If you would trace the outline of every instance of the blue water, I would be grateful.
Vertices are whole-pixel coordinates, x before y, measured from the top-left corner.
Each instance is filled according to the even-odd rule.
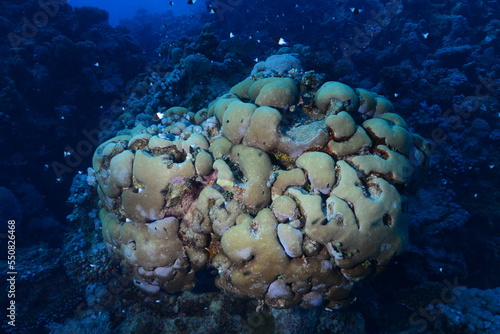
[[[198,12],[204,8],[205,4],[205,0],[200,0],[191,5],[190,5],[184,0],[172,1],[174,5],[170,5],[171,1],[163,0],[135,0],[131,1],[109,0],[68,0],[69,4],[76,7],[85,6],[91,6],[104,9],[110,13],[109,23],[114,26],[119,24],[120,20],[133,17],[137,12],[139,10],[145,10],[151,13],[155,13],[170,12],[174,15],[183,15]]]

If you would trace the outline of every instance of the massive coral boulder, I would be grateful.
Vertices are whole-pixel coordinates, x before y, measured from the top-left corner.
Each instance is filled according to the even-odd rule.
[[[219,98],[208,107],[195,114],[182,107],[170,110],[187,120],[167,126],[136,127],[100,145],[94,155],[93,168],[98,182],[104,238],[109,250],[123,265],[137,286],[146,292],[155,293],[161,289],[172,292],[193,288],[197,271],[206,266],[216,267],[218,274],[215,280],[218,287],[239,296],[258,298],[273,307],[284,308],[293,306],[312,307],[324,304],[329,308],[337,308],[353,301],[350,292],[355,282],[380,272],[394,257],[404,251],[408,238],[406,211],[408,190],[413,187],[428,161],[429,151],[421,137],[412,133],[403,119],[394,112],[389,100],[362,89],[353,89],[339,82],[327,82],[316,91],[306,91],[292,78],[251,78],[235,86],[229,93]],[[306,95],[312,98],[306,107],[302,99]]]

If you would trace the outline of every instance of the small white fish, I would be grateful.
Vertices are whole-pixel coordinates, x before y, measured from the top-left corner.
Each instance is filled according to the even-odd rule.
[[[156,116],[158,119],[159,120],[163,119],[164,117],[164,113],[158,112],[157,111]]]
[[[253,60],[256,62],[260,61],[259,60],[257,57]]]
[[[64,151],[64,157],[72,156],[70,155],[73,154],[69,151]]]
[[[394,93],[394,97],[398,97],[400,95],[398,93]]]
[[[99,67],[100,66],[98,62],[94,63],[95,68],[96,67]]]
[[[63,120],[66,118],[63,116],[61,116],[60,119]]]
[[[421,35],[425,38],[423,39],[427,39],[429,35],[429,33],[424,33]]]
[[[282,38],[279,38],[278,43],[280,45],[285,45],[289,44]]]
[[[234,38],[235,36],[231,31],[229,35],[230,38]]]

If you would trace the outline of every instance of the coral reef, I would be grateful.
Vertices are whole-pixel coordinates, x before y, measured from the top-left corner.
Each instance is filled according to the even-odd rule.
[[[424,322],[428,332],[495,332],[495,311],[480,303],[496,297],[500,274],[500,213],[499,154],[500,126],[498,93],[500,12],[498,1],[397,0],[388,2],[274,1],[225,1],[197,2],[191,15],[177,15],[175,5],[163,13],[140,12],[113,28],[107,23],[108,13],[92,7],[76,8],[60,1],[1,1],[0,6],[0,56],[0,143],[3,155],[0,164],[0,216],[15,219],[20,267],[18,332],[68,332],[311,333],[326,332],[371,333],[420,332]],[[345,268],[325,239],[335,233],[321,233],[333,226],[327,208],[339,208],[340,200],[329,201],[347,165],[355,169],[364,196],[376,177],[387,180],[401,196],[401,207],[409,219],[406,251],[388,266],[373,263],[368,269],[387,268],[384,275],[367,280]],[[124,172],[117,165],[141,154],[142,163],[167,154],[165,165],[187,174],[168,175],[171,185],[153,181],[145,171],[138,182],[132,172],[112,176],[115,187],[107,187],[104,201],[119,220],[121,240],[109,243],[118,233],[104,235],[120,263],[110,258],[103,239],[95,176],[104,180],[114,153],[102,159],[101,176],[88,169],[96,146],[118,135],[136,138],[132,146],[124,139],[122,156],[113,163],[113,172]],[[320,297],[326,275],[312,274],[310,285],[298,286],[303,277],[290,276],[287,264],[311,263],[300,275],[322,266],[331,274],[357,286],[345,300],[356,296],[357,303],[337,313],[320,307],[276,309],[299,301],[302,306],[328,303]],[[409,148],[379,136],[407,131],[420,134],[431,143],[432,157],[425,177],[418,171],[410,179],[404,169],[391,169]],[[181,245],[174,262],[153,273],[143,269],[162,235],[143,227],[167,227],[164,236],[178,225],[177,241],[166,242],[164,249]],[[161,223],[135,221],[142,214],[122,200],[127,177],[133,177],[128,200],[144,195],[152,185],[164,205],[145,206]],[[267,269],[258,262],[269,257],[241,226],[265,230],[263,237],[282,257],[273,257],[277,276],[263,285]],[[443,317],[424,313],[442,298],[440,288],[451,281],[472,287],[459,295],[456,304],[445,304]],[[260,151],[269,158],[270,165],[256,158],[269,175],[249,172],[249,161],[237,157]],[[267,289],[261,298],[238,298],[259,293],[245,288],[245,277],[254,278],[260,273],[258,288]],[[408,125],[373,109],[392,108]],[[337,233],[343,242],[352,242],[354,228]],[[177,275],[188,277],[181,288],[192,288],[192,292],[177,292]],[[43,16],[57,3],[57,13],[45,22]],[[231,293],[225,293],[213,285],[215,277]],[[356,206],[344,195],[349,209],[357,216]],[[252,196],[258,186],[265,190],[265,197]],[[376,239],[361,246],[373,251]],[[242,80],[256,67],[255,77]],[[173,143],[165,153],[163,140]],[[152,295],[162,281],[165,288]],[[348,259],[358,262],[358,252]],[[266,69],[266,57],[274,59]],[[214,104],[209,102],[229,91]],[[252,147],[244,152],[235,146]]]
[[[482,290],[473,288],[469,289],[465,288],[459,288],[454,291],[456,298],[453,303],[436,305],[436,313],[442,313],[443,323],[443,329],[447,331],[459,331],[463,333],[498,333],[500,330],[500,309],[498,301],[500,297],[500,288],[486,290]]]
[[[60,249],[51,249],[45,243],[34,247],[24,248],[22,252],[16,252],[16,268],[19,273],[16,277],[16,308],[17,314],[16,327],[6,326],[6,321],[1,327],[8,333],[33,333],[51,322],[60,321],[71,315],[78,304],[82,301],[83,297],[81,286],[72,284],[70,277],[65,272]],[[1,277],[4,282],[9,278],[7,266],[7,261],[2,261],[1,267],[2,271]]]
[[[9,189],[5,187],[0,187],[0,217],[8,217],[13,220],[20,221],[22,220],[23,214],[22,208],[21,204],[15,194]],[[7,233],[7,225],[2,223],[0,233]]]
[[[0,183],[14,191],[18,184],[29,183],[41,192],[45,199],[43,206],[49,207],[53,217],[45,218],[47,228],[25,235],[23,240],[30,244],[36,241],[47,241],[49,226],[64,220],[67,212],[61,203],[65,202],[72,177],[89,163],[92,149],[86,154],[75,146],[81,141],[81,131],[94,129],[103,109],[123,93],[127,81],[133,78],[143,70],[145,62],[140,49],[131,36],[123,29],[110,27],[107,23],[108,12],[92,7],[73,8],[65,1],[41,1],[31,0],[20,3],[8,0],[2,2],[0,18],[4,38],[0,41],[0,53],[2,60],[0,67],[0,123],[3,158],[0,162]],[[62,233],[53,233],[52,245],[60,244]],[[62,161],[63,170],[52,170],[52,163]],[[25,214],[24,231],[31,217]],[[64,151],[72,153],[64,156]]]
[[[298,59],[291,54],[278,54],[269,57],[264,61],[259,62],[255,64],[253,71],[252,69],[251,75],[255,75],[260,72],[263,72],[263,75],[268,76],[282,76],[288,72],[293,69],[298,70],[302,70],[302,67],[299,59]]]
[[[148,293],[157,293],[161,289],[171,292],[193,289],[197,271],[208,265],[217,269],[216,286],[233,294],[257,298],[273,308],[286,308],[297,305],[308,308],[326,303],[328,308],[333,309],[349,304],[354,299],[350,292],[355,282],[382,271],[394,256],[402,253],[407,243],[406,193],[415,185],[428,162],[429,151],[424,140],[411,132],[405,121],[393,111],[391,103],[383,97],[336,82],[327,82],[315,91],[301,91],[314,97],[307,109],[300,103],[298,85],[300,79],[271,77],[244,80],[212,103],[203,113],[195,115],[184,108],[171,108],[162,116],[179,115],[179,120],[171,124],[140,125],[102,143],[94,153],[93,164],[101,205],[102,233],[108,249],[133,279],[135,286]],[[292,114],[293,123],[281,121]]]

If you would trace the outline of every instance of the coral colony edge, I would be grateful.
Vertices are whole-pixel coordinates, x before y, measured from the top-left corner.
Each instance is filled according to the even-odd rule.
[[[335,310],[353,302],[351,291],[359,281],[382,272],[395,256],[403,252],[408,241],[408,196],[425,172],[430,154],[428,143],[412,131],[386,98],[360,88],[354,89],[342,83],[329,81],[320,86],[316,73],[304,71],[292,54],[275,55],[256,65],[251,75],[201,110],[194,111],[181,107],[173,107],[157,113],[151,109],[151,126],[140,125],[120,131],[96,149],[88,180],[97,186],[103,237],[108,250],[121,264],[121,270],[143,292],[153,295],[162,291],[173,293],[196,287],[196,272],[208,268],[215,269],[217,287],[235,296],[255,298],[273,308],[288,308],[298,305],[304,308],[324,307]]]

